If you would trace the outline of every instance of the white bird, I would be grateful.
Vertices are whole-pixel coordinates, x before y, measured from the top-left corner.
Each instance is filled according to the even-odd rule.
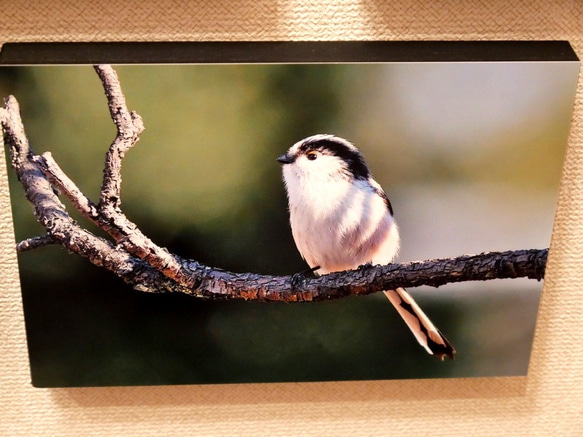
[[[354,269],[365,264],[387,264],[393,261],[399,249],[399,234],[390,202],[380,185],[373,179],[361,153],[351,142],[335,136],[319,134],[304,139],[296,143],[277,159],[283,166],[282,171],[288,197],[291,229],[298,250],[309,266],[319,274]],[[455,350],[449,342],[433,324],[404,288],[383,292],[397,310],[418,341],[428,352],[443,360],[447,357],[454,359]]]

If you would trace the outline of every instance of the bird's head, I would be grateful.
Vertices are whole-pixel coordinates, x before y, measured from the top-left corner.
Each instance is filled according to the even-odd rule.
[[[362,155],[356,147],[347,140],[331,135],[318,134],[304,139],[293,145],[285,154],[281,155],[277,159],[283,166],[284,179],[289,183],[292,177],[304,182],[310,180],[328,180],[332,179],[353,181],[359,179],[365,180],[369,178],[370,173]]]

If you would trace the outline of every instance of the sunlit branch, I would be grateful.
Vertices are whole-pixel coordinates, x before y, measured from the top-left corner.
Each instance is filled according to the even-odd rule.
[[[99,203],[92,202],[63,171],[48,152],[37,156],[29,146],[21,118],[18,103],[14,97],[8,97],[0,113],[4,144],[10,151],[11,163],[39,222],[46,229],[46,235],[27,239],[17,244],[17,249],[22,252],[51,244],[57,244],[97,265],[112,272],[136,289],[147,292],[180,292],[207,299],[244,299],[268,301],[303,302],[335,299],[351,295],[362,295],[399,287],[414,287],[425,285],[436,287],[449,283],[523,277],[540,280],[544,277],[548,250],[522,250],[468,255],[452,258],[382,266],[364,266],[355,270],[330,274],[315,278],[298,278],[227,272],[221,269],[205,266],[193,260],[186,260],[153,243],[121,210],[121,164],[126,152],[135,145],[144,128],[141,118],[135,113],[128,110],[117,75],[110,66],[95,66],[96,71],[104,88],[111,117],[117,128],[117,133],[107,153]],[[108,234],[110,239],[97,236],[83,228],[71,218],[65,206],[59,199],[59,193],[63,194],[79,212]]]

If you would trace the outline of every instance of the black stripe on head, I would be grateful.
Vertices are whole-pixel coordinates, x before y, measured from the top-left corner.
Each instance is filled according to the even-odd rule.
[[[344,161],[351,174],[357,179],[369,179],[370,173],[362,155],[354,146],[347,141],[337,137],[332,136],[316,135],[316,136],[307,138],[299,148],[299,153],[306,153],[313,150],[336,156]]]

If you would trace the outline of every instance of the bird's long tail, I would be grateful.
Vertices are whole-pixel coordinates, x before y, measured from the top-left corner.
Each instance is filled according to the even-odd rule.
[[[426,349],[428,353],[434,355],[443,361],[447,357],[454,360],[455,350],[446,338],[434,325],[425,314],[406,290],[402,288],[397,288],[396,290],[384,291],[384,293],[389,300],[395,307],[420,344]]]

